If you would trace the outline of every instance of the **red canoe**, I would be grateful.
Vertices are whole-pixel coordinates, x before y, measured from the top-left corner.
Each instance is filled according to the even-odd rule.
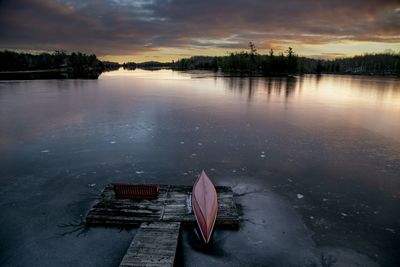
[[[201,174],[195,183],[193,187],[192,194],[192,205],[195,216],[201,233],[204,241],[206,244],[209,243],[211,237],[217,214],[218,205],[217,198],[217,194],[215,188],[213,184],[204,171],[203,170]]]

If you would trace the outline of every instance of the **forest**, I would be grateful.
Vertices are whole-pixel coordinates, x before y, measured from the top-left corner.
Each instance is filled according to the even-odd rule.
[[[274,76],[312,73],[317,74],[323,73],[344,74],[386,75],[400,75],[400,53],[391,52],[372,54],[366,54],[358,56],[342,58],[338,58],[329,60],[325,59],[317,59],[298,56],[290,46],[285,52],[276,53],[272,48],[267,55],[259,54],[253,43],[249,42],[249,51],[244,51],[232,53],[226,56],[218,56],[214,57],[204,56],[197,56],[181,59],[170,64],[172,68],[178,70],[205,69],[247,75]]]
[[[11,51],[0,51],[0,78],[5,79],[14,79],[22,78],[26,79],[45,78],[97,78],[102,71],[105,70],[105,65],[94,55],[88,55],[79,52],[67,53],[63,51],[56,51],[53,53],[43,53],[37,54],[19,53]]]

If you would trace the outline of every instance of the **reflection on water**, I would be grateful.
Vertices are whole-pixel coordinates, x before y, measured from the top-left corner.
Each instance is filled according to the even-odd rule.
[[[122,70],[104,73],[96,80],[45,80],[0,82],[0,157],[2,164],[0,171],[1,239],[5,240],[0,265],[23,266],[35,258],[38,266],[42,266],[45,261],[57,265],[72,259],[86,262],[93,266],[104,266],[108,262],[92,262],[92,258],[110,257],[110,265],[118,263],[129,241],[124,234],[110,236],[108,230],[89,231],[85,238],[66,237],[62,240],[51,238],[59,232],[57,226],[78,220],[91,204],[84,196],[96,189],[95,193],[108,183],[115,182],[191,184],[197,174],[204,168],[216,184],[232,186],[243,209],[243,224],[240,231],[235,233],[217,232],[221,253],[203,255],[185,245],[185,263],[189,264],[198,258],[205,266],[217,262],[222,266],[243,265],[291,266],[295,265],[316,266],[320,255],[346,255],[337,261],[342,263],[347,259],[357,259],[356,263],[363,266],[376,262],[385,266],[398,266],[400,262],[398,255],[400,224],[400,81],[393,78],[323,75],[267,78],[261,77],[225,77],[219,73],[200,71],[189,72],[129,70]],[[72,252],[60,254],[70,243],[80,245],[67,247]],[[32,240],[37,240],[37,249],[32,249]],[[102,244],[93,249],[93,244]]]
[[[277,77],[273,78],[269,77],[264,78],[256,77],[229,77],[221,78],[228,88],[234,92],[240,93],[241,95],[246,94],[248,101],[252,101],[257,90],[267,91],[268,97],[277,97],[284,96],[286,101],[293,95],[301,93],[303,87],[306,87],[308,91],[316,95],[313,97],[320,97],[329,98],[332,102],[349,96],[359,101],[380,102],[386,102],[391,105],[400,106],[400,91],[399,80],[394,78],[370,77],[357,76],[319,75],[305,75],[296,77]]]
[[[237,92],[242,95],[246,93],[248,101],[252,101],[256,92],[262,87],[262,90],[266,90],[268,95],[268,99],[270,99],[271,95],[278,96],[283,93],[286,100],[294,93],[296,89],[297,83],[302,81],[302,76],[299,79],[292,77],[265,78],[251,77],[252,78],[240,77],[227,77],[222,80],[226,83],[226,87],[233,91],[233,92]],[[262,83],[262,85],[259,84]]]
[[[272,97],[276,98],[283,97],[287,101],[291,96],[301,94],[303,88],[306,87],[308,96],[313,95],[312,98],[326,99],[331,100],[326,104],[332,104],[332,101],[344,101],[354,100],[353,104],[356,104],[367,101],[376,104],[386,103],[394,107],[400,105],[400,91],[399,80],[394,78],[354,76],[322,75],[306,75],[295,77],[277,77],[273,78],[267,77],[226,77],[215,76],[214,79],[220,79],[228,89],[235,93],[246,96],[248,101],[252,101],[255,95],[259,95],[264,90],[267,94],[269,99]]]
[[[299,118],[302,122],[308,117],[313,120],[324,115],[328,116],[327,120],[343,119],[342,123],[350,127],[361,127],[400,141],[400,131],[399,120],[395,120],[400,111],[400,89],[399,80],[394,78],[351,76],[323,75],[306,75],[295,77],[282,77],[270,78],[254,77],[250,78],[244,77],[218,77],[225,87],[235,95],[239,95],[248,102],[279,101],[284,102],[283,108],[295,111],[299,108],[309,111],[300,110],[305,113]],[[217,91],[219,87],[217,85],[215,89]]]

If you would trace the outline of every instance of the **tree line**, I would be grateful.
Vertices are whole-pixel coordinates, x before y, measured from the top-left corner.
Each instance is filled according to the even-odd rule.
[[[225,56],[196,56],[189,58],[184,58],[174,62],[162,63],[153,61],[140,63],[129,62],[123,64],[122,66],[127,69],[144,68],[148,69],[169,68],[177,70],[203,69],[243,75],[281,76],[308,73],[362,74],[375,75],[400,75],[400,53],[390,52],[375,54],[368,54],[346,58],[338,58],[330,60],[299,57],[290,46],[286,51],[277,53],[271,48],[268,54],[264,55],[258,53],[254,43],[250,42],[248,51],[235,52]],[[94,55],[89,55],[82,53],[67,53],[63,51],[56,51],[52,53],[31,54],[25,53],[19,53],[11,51],[0,51],[0,72],[26,71],[45,70],[59,70],[60,72],[67,73],[67,77],[81,77],[90,76],[97,77],[102,71],[107,70],[118,69],[121,65],[117,63],[113,62],[102,62]]]
[[[376,54],[368,54],[345,58],[338,58],[330,60],[299,57],[290,46],[286,51],[276,54],[274,50],[270,49],[269,54],[265,55],[258,54],[254,44],[250,42],[248,51],[235,52],[225,56],[208,57],[204,56],[197,56],[181,59],[171,64],[172,68],[178,70],[202,69],[249,75],[276,76],[309,73],[357,74],[378,75],[400,75],[400,53],[389,52]]]
[[[301,58],[300,60],[299,71],[307,73],[321,73],[344,74],[355,74],[378,75],[400,75],[400,53],[386,52],[387,53],[367,54],[345,58],[338,58],[330,60],[321,60],[305,58]]]
[[[97,59],[96,54],[88,55],[80,52],[76,53],[75,52],[68,54],[63,51],[56,51],[52,53],[31,54],[25,53],[19,53],[11,51],[0,51],[0,71],[15,71],[40,70],[63,69],[71,69],[76,72],[84,72],[90,70],[102,70],[104,67],[101,61]]]
[[[252,75],[285,75],[297,73],[298,69],[298,57],[290,46],[284,53],[275,54],[272,48],[268,55],[262,55],[258,53],[254,43],[250,42],[249,45],[249,51],[234,52],[226,56],[207,57],[201,56],[197,56],[176,61],[172,63],[172,68],[179,70],[198,69],[205,69],[220,70],[224,72],[249,74]]]

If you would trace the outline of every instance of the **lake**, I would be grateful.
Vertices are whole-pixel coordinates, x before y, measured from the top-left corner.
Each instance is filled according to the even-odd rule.
[[[333,266],[400,266],[400,228],[400,79],[361,76],[307,75],[289,78],[229,77],[206,71],[180,72],[169,70],[119,70],[101,74],[98,80],[41,80],[0,82],[0,266],[118,266],[136,230],[92,228],[86,231],[81,222],[103,187],[110,182],[192,184],[203,168],[215,184],[232,186],[242,214],[240,231],[215,231],[213,250],[205,252],[199,249],[191,231],[184,231],[181,260],[187,266]]]

